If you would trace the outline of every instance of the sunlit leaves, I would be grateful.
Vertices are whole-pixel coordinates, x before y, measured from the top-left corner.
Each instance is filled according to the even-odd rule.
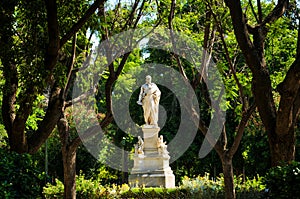
[[[266,43],[266,59],[269,68],[271,72],[275,71],[279,71],[286,72],[289,68],[293,62],[295,58],[297,41],[295,38],[297,38],[297,31],[289,28],[290,18],[283,17],[270,26],[269,27],[270,29],[268,35],[269,36]]]
[[[41,121],[43,117],[45,114],[45,103],[46,101],[45,96],[41,95],[40,94],[34,102],[33,107],[33,109],[31,114],[28,118],[26,122],[26,129],[29,130],[37,130],[39,121]]]

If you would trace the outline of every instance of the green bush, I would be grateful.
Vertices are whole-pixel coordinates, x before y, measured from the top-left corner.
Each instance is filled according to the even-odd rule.
[[[106,198],[115,198],[120,194],[125,191],[129,190],[129,186],[125,184],[120,186],[114,185],[110,187],[104,187],[101,183],[101,179],[85,179],[85,176],[81,173],[80,175],[76,177],[76,198],[81,199],[91,198],[95,199]],[[56,180],[56,184],[54,185],[48,183],[46,187],[44,187],[43,192],[45,198],[56,198],[58,199],[63,198],[64,188],[64,186],[62,182],[57,179]]]
[[[300,163],[298,162],[293,162],[290,164],[282,166],[278,166],[270,169],[266,176],[266,185],[269,190],[269,194],[270,198],[282,199],[289,198],[291,199],[300,197]]]
[[[223,176],[218,177],[215,181],[211,179],[208,173],[203,176],[199,176],[193,179],[189,179],[188,177],[184,177],[182,181],[181,189],[186,189],[192,194],[192,198],[220,198],[220,199],[225,197],[224,188],[224,180]],[[234,176],[234,182],[236,193],[237,198],[263,198],[264,194],[265,186],[262,177],[258,176],[256,178],[252,179],[247,178],[244,183],[241,176]]]
[[[179,199],[181,198],[183,199],[188,198],[192,198],[192,195],[188,190],[180,188],[172,188],[168,189],[164,188],[146,188],[140,187],[142,188],[133,188],[129,190],[122,193],[119,197],[123,199],[127,198],[142,199],[150,199],[154,198],[158,199],[173,198]]]
[[[95,199],[102,198],[120,198],[124,199],[129,198],[139,199],[154,198],[160,199],[169,198],[181,198],[210,199],[208,198],[220,199],[224,199],[224,182],[223,177],[219,177],[216,181],[210,179],[208,174],[202,177],[198,177],[190,180],[188,177],[184,177],[180,186],[172,189],[160,188],[147,188],[143,187],[137,188],[129,188],[129,186],[125,184],[121,185],[103,186],[101,184],[101,180],[97,179],[92,179],[88,180],[84,178],[84,175],[80,174],[76,180],[76,190],[77,198],[91,198]],[[235,179],[237,194],[237,198],[262,198],[265,187],[262,182],[263,182],[261,177],[257,176],[258,177],[252,180],[248,179],[243,183],[241,177],[236,177]],[[44,189],[44,194],[46,198],[63,198],[63,184],[57,180],[55,185],[48,184]]]
[[[40,172],[36,170],[36,166],[32,159],[30,155],[26,154],[21,155],[13,152],[10,152],[1,148],[0,149],[0,157],[1,155],[0,164],[0,198],[5,198],[9,199],[16,198],[27,198],[25,199],[34,198],[40,198],[42,195],[42,189],[44,181],[43,176]]]
[[[187,177],[183,177],[182,183],[180,187],[189,191],[193,196],[193,198],[224,198],[224,192],[223,194],[224,185],[224,181],[222,177],[216,179],[218,180],[215,181],[210,179],[209,175],[207,172],[203,177],[199,176],[195,178],[191,179]]]

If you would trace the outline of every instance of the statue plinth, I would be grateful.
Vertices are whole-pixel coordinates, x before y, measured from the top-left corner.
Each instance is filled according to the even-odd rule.
[[[160,129],[159,127],[155,128],[143,127],[142,129],[143,133],[144,143],[144,153],[148,155],[148,154],[157,153],[158,149],[157,148],[157,144],[158,134]]]
[[[170,156],[168,155],[167,146],[161,139],[162,143],[159,142],[161,137],[159,138],[158,136],[160,128],[158,127],[153,127],[145,126],[142,128],[144,140],[143,147],[143,154],[136,153],[133,158],[134,160],[134,166],[129,177],[129,182],[132,187],[140,186],[151,187],[160,187],[171,188],[175,187],[175,177],[169,165]]]

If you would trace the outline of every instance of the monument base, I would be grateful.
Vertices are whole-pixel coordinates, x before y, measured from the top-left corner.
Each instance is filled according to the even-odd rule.
[[[173,170],[166,171],[162,170],[160,171],[157,170],[155,171],[135,173],[130,175],[129,178],[129,183],[131,187],[138,187],[142,186],[149,187],[157,187],[174,188],[175,186],[175,177],[172,171]]]
[[[135,187],[143,186],[148,187],[156,187],[175,188],[175,177],[169,165],[169,161],[170,157],[166,149],[163,151],[159,150],[158,143],[158,135],[160,128],[151,128],[142,128],[144,136],[144,147],[143,154],[134,154],[134,166],[129,177],[129,182],[130,186]]]

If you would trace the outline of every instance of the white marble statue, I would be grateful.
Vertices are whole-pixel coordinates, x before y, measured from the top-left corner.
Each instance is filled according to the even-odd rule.
[[[143,149],[144,151],[144,143],[143,139],[139,136],[138,137],[138,141],[136,145],[135,146],[135,154],[144,154]]]
[[[158,152],[160,155],[166,155],[168,154],[166,142],[163,141],[163,137],[161,134],[159,138],[158,136],[157,142]]]
[[[144,118],[146,125],[147,126],[151,126],[158,127],[158,114],[159,102],[161,94],[160,90],[159,89],[156,84],[151,82],[151,78],[152,79],[150,75],[146,75],[146,82],[145,84],[141,86],[141,88],[138,101],[136,102],[140,105],[142,105],[144,113]]]

